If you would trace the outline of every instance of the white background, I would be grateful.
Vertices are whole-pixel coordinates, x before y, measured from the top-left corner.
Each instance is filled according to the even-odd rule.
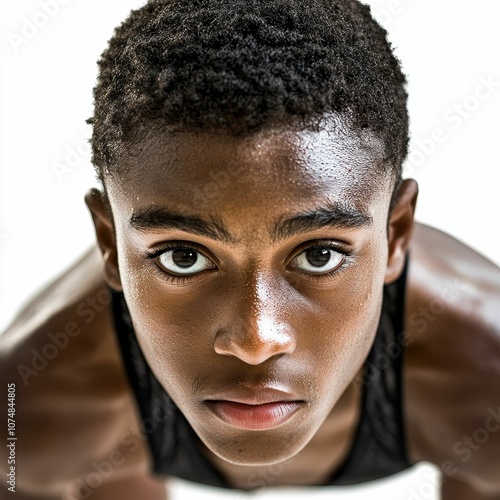
[[[0,255],[0,329],[6,326],[22,303],[52,277],[76,259],[93,241],[92,227],[83,200],[84,191],[96,185],[86,142],[89,132],[84,122],[91,115],[92,91],[96,77],[96,61],[116,25],[125,18],[130,9],[141,5],[141,0],[44,0],[58,6],[49,17],[43,15],[42,0],[23,0],[4,7],[1,21],[2,79],[1,86]],[[500,264],[499,222],[500,206],[500,164],[498,152],[500,137],[500,31],[498,27],[500,4],[497,0],[373,0],[367,2],[385,27],[409,78],[412,153],[406,167],[407,175],[416,178],[420,185],[417,219],[447,231]],[[412,495],[407,483],[393,498],[410,499]],[[71,171],[58,176],[53,166],[58,163],[70,167]],[[489,92],[481,87],[484,80],[497,82]],[[462,106],[468,117],[461,117],[453,106]],[[440,144],[429,143],[436,134],[440,137]],[[389,498],[389,490],[384,484],[384,498]],[[367,497],[375,496],[375,489]]]

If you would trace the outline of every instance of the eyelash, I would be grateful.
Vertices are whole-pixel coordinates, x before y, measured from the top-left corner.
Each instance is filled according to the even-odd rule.
[[[334,276],[343,273],[350,265],[354,263],[353,252],[337,242],[329,241],[319,240],[315,242],[309,242],[302,247],[299,251],[295,253],[291,260],[295,259],[303,252],[316,247],[321,247],[333,250],[343,255],[344,259],[342,263],[336,268],[325,274],[318,274],[308,273],[296,268],[296,272],[300,273],[309,280],[318,282],[327,281]],[[146,258],[153,264],[152,268],[154,273],[169,284],[178,285],[188,284],[193,279],[197,278],[201,273],[183,276],[172,274],[163,269],[154,261],[162,254],[170,250],[187,249],[192,249],[202,254],[207,258],[213,261],[213,259],[200,250],[192,243],[186,244],[179,242],[172,242],[161,247],[153,248],[146,252]]]
[[[334,276],[338,276],[349,268],[354,262],[354,252],[346,248],[341,243],[330,241],[319,240],[312,243],[310,242],[306,243],[294,256],[291,260],[295,259],[297,257],[302,253],[308,250],[316,247],[327,248],[335,251],[343,255],[344,259],[340,265],[331,271],[325,274],[318,274],[308,273],[297,268],[295,272],[299,273],[307,279],[311,281],[320,282],[327,281]]]
[[[153,265],[153,272],[162,279],[166,281],[170,284],[179,285],[187,284],[191,279],[195,279],[200,273],[192,275],[181,276],[172,274],[163,269],[154,261],[162,254],[170,250],[191,249],[203,255],[212,261],[213,259],[200,250],[194,245],[192,243],[186,244],[179,242],[172,242],[161,247],[153,248],[146,252],[146,257]]]

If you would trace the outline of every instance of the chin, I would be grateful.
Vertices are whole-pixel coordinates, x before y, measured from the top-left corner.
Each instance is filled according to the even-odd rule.
[[[201,435],[200,436],[207,449],[221,459],[231,464],[241,466],[269,466],[282,463],[292,458],[304,448],[312,436],[305,433],[297,433],[293,436],[287,435],[277,435],[276,431],[256,432],[241,432],[225,439],[213,439],[213,434],[207,439]]]
[[[215,449],[211,451],[221,459],[233,465],[253,467],[260,467],[271,466],[285,462],[291,459],[300,452],[303,446],[298,446],[296,450],[291,449],[288,447],[284,450],[276,450],[276,446],[263,444],[261,449],[254,451],[247,450],[241,447],[234,449]]]

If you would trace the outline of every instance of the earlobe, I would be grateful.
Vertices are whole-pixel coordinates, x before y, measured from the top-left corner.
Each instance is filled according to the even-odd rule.
[[[105,194],[95,188],[91,188],[85,195],[85,201],[93,219],[97,242],[103,256],[104,270],[104,277],[107,284],[116,291],[122,291],[121,281],[119,272],[116,242],[113,219],[111,212],[105,198]]]
[[[397,201],[390,216],[388,226],[388,259],[385,278],[385,285],[393,282],[399,277],[403,270],[409,245],[413,230],[415,209],[418,193],[418,186],[415,180],[411,179],[406,179],[401,185],[399,189]]]

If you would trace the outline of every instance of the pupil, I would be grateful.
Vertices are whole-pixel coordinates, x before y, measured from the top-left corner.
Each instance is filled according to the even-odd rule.
[[[178,266],[182,268],[187,268],[193,266],[196,262],[198,257],[196,251],[188,249],[179,249],[173,251],[172,258],[174,263]]]
[[[306,254],[307,261],[314,267],[321,267],[328,263],[330,259],[330,251],[325,248],[314,248],[307,251]]]

